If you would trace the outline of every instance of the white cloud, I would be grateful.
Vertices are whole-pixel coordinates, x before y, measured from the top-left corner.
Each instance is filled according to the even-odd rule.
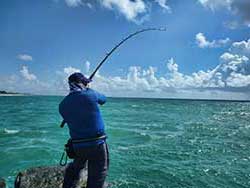
[[[227,78],[227,85],[231,87],[249,87],[250,85],[250,75],[244,75],[237,73],[233,72],[230,76],[230,77]]]
[[[246,41],[235,42],[232,44],[231,51],[237,54],[245,55],[246,56],[250,57],[250,39],[249,39]]]
[[[197,45],[201,48],[215,48],[222,47],[227,45],[232,41],[229,38],[216,40],[210,41],[207,40],[203,33],[200,33],[196,34],[196,41]]]
[[[129,21],[132,21],[138,24],[140,24],[149,19],[150,5],[152,5],[152,3],[157,3],[161,8],[169,13],[171,13],[171,9],[167,4],[167,0],[155,0],[151,2],[150,1],[142,0],[98,0],[94,1],[80,0],[65,0],[66,4],[70,7],[86,6],[91,9],[94,7],[94,3],[96,3],[96,2],[100,4],[105,8],[111,10],[119,12],[122,15]]]
[[[70,7],[76,7],[80,5],[82,5],[82,0],[65,0],[66,4]]]
[[[74,8],[80,6],[85,6],[89,8],[89,9],[93,9],[94,7],[92,3],[93,1],[91,3],[91,0],[87,1],[88,0],[65,0],[66,5],[69,7]]]
[[[250,1],[248,0],[198,0],[204,7],[209,8],[214,11],[217,10],[221,9],[221,10],[225,9],[229,11],[234,15],[236,15],[236,18],[240,18],[242,20],[243,24],[249,26],[250,28]],[[232,26],[234,27],[239,24],[234,24],[237,22],[235,21],[234,21],[230,23],[234,23],[233,25],[231,24],[227,25],[230,27]]]
[[[132,1],[130,0],[101,0],[102,5],[107,8],[112,10],[115,9],[117,10],[126,17],[127,20],[132,21],[136,21],[137,17],[141,14],[142,14],[146,13],[147,9],[146,5],[143,0],[136,0]]]
[[[29,81],[33,81],[38,79],[37,78],[36,75],[33,74],[29,72],[29,71],[27,66],[22,66],[22,70],[21,68],[20,72],[23,78]]]
[[[28,61],[33,61],[33,59],[31,55],[25,54],[20,54],[18,56],[17,54],[17,58],[20,60],[25,61],[27,62]]]
[[[98,72],[95,76],[90,86],[109,96],[146,97],[170,97],[193,98],[203,98],[246,99],[250,99],[249,95],[250,91],[250,63],[248,57],[227,52],[220,56],[220,64],[211,70],[202,70],[189,74],[185,74],[179,71],[178,65],[173,58],[169,59],[165,69],[167,76],[157,76],[157,68],[151,66],[145,69],[139,66],[131,66],[125,76],[104,76]],[[66,94],[68,91],[68,85],[67,80],[68,76],[74,72],[80,72],[80,69],[71,66],[65,67],[62,71],[58,71],[54,80],[47,83],[39,81],[35,75],[30,73],[27,66],[23,66],[20,72],[25,81],[16,77],[16,76],[12,78],[12,82],[8,81],[8,84],[4,85],[8,79],[0,84],[0,88],[15,88],[19,91],[34,93],[59,94]],[[34,80],[37,82],[24,82]]]
[[[169,59],[166,65],[167,76],[157,76],[157,68],[149,66],[146,70],[139,66],[130,66],[127,73],[125,76],[104,76],[98,72],[95,76],[91,85],[93,88],[105,93],[110,96],[146,97],[173,97],[196,98],[211,98],[238,99],[250,99],[248,96],[250,91],[250,62],[248,57],[227,52],[220,56],[220,64],[211,70],[202,70],[189,74],[185,74],[179,71],[178,65],[173,58]],[[64,73],[61,78],[61,83],[57,82],[58,86],[56,87],[60,91],[67,92],[68,88],[67,79],[68,74],[80,70],[70,66],[71,67],[64,68]],[[219,96],[223,93],[223,97]]]
[[[217,67],[216,71],[221,73],[223,76],[223,78],[222,78],[226,83],[228,86],[227,80],[232,78],[231,77],[231,76],[236,75],[240,75],[243,77],[241,78],[246,77],[249,75],[250,75],[250,65],[249,58],[248,58],[245,56],[235,54],[231,54],[227,52],[220,56],[221,63],[220,66]],[[241,84],[240,83],[238,87],[241,87],[242,83]],[[242,85],[249,84],[250,84],[250,83],[245,83]],[[236,85],[233,87],[237,87]]]
[[[173,73],[178,72],[178,64],[175,63],[173,58],[172,58],[168,60],[167,67],[169,71]]]
[[[224,25],[225,27],[230,29],[233,30],[237,29],[240,25],[237,21],[227,21],[223,23],[225,24]]]
[[[93,5],[90,3],[86,3],[86,6],[91,9],[93,9]]]
[[[109,96],[147,97],[170,97],[193,98],[208,98],[241,99],[250,99],[250,61],[249,46],[250,40],[233,42],[228,52],[223,53],[219,58],[219,64],[211,70],[202,70],[196,71],[190,74],[186,74],[179,71],[179,67],[172,57],[166,63],[164,76],[158,76],[156,67],[149,67],[145,69],[139,66],[130,66],[125,76],[104,76],[98,72],[94,78],[91,84],[93,88],[105,93]],[[23,66],[20,71],[21,75],[24,79],[20,79],[20,77],[14,76],[7,78],[0,78],[0,88],[19,88],[19,91],[25,91],[39,93],[62,94],[66,94],[68,91],[67,77],[74,72],[80,72],[81,70],[71,66],[65,67],[62,71],[58,71],[57,77],[48,83],[39,81],[35,75],[29,72],[28,66]],[[84,71],[89,72],[90,62],[86,60]],[[36,82],[27,82],[32,80]]]
[[[170,73],[170,78],[162,77],[155,77],[156,69],[152,67],[143,70],[141,67],[135,66],[131,66],[126,77],[104,77],[98,73],[94,79],[93,86],[97,89],[106,92],[114,93],[115,92],[129,93],[133,94],[152,92],[152,94],[185,91],[198,90],[203,89],[207,91],[222,90],[232,90],[234,91],[238,89],[239,91],[244,90],[246,91],[250,85],[250,63],[247,57],[226,53],[221,56],[221,64],[216,67],[212,70],[194,72],[190,75],[182,74],[178,69],[178,64],[176,64],[172,58],[168,61],[167,66]]]
[[[232,1],[233,0],[198,0],[204,7],[209,8],[213,10],[219,9],[221,8],[225,8],[225,7],[229,9],[230,9],[230,8]]]
[[[159,4],[160,8],[161,7],[168,12],[171,13],[171,9],[167,4],[167,0],[155,0],[155,2]]]
[[[68,76],[76,72],[81,72],[81,70],[70,66],[69,67],[65,67],[63,70],[64,73]]]
[[[110,96],[126,96],[149,97],[186,97],[191,98],[205,96],[205,98],[220,98],[220,93],[224,96],[228,96],[228,99],[237,98],[237,96],[242,97],[241,99],[250,99],[249,95],[250,91],[250,64],[249,57],[243,55],[243,51],[245,53],[249,51],[248,41],[242,41],[238,42],[233,42],[231,49],[236,47],[238,52],[231,50],[222,54],[219,59],[220,63],[216,67],[211,70],[202,70],[194,72],[191,74],[185,74],[179,71],[179,66],[171,57],[166,64],[166,70],[167,76],[157,76],[157,68],[149,66],[146,70],[139,66],[130,66],[127,73],[125,76],[104,76],[98,72],[94,78],[92,83],[92,87],[105,93]],[[80,70],[72,67],[68,67],[64,69],[64,80],[68,74]],[[67,91],[67,83],[65,80],[62,90]],[[86,61],[87,67],[91,64]]]
[[[86,61],[84,65],[85,65],[84,68],[85,73],[89,73],[90,69],[90,62],[88,61]]]

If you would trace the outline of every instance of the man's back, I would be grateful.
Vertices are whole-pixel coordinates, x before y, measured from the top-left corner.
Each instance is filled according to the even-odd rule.
[[[68,125],[70,131],[70,135],[72,139],[77,139],[92,138],[104,134],[104,124],[99,109],[98,104],[104,104],[106,100],[106,96],[102,95],[91,89],[84,89],[81,91],[73,92],[66,96],[59,106],[59,111],[62,116]]]
[[[68,188],[77,187],[82,169],[86,166],[86,161],[88,161],[88,171],[87,188],[103,188],[105,179],[108,171],[109,161],[109,156],[108,147],[106,140],[104,125],[98,106],[104,104],[106,101],[106,97],[93,90],[88,88],[88,84],[92,81],[86,77],[81,73],[77,72],[72,74],[68,78],[68,85],[69,83],[70,94],[63,99],[59,106],[59,111],[68,126],[70,135],[73,140],[72,142],[68,146],[74,153],[74,161],[68,165],[65,171],[64,177],[63,188]]]

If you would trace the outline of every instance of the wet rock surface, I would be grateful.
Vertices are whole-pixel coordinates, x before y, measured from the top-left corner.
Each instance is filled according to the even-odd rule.
[[[5,179],[1,178],[0,179],[0,188],[6,188],[6,184]]]
[[[66,168],[65,167],[57,166],[54,166],[50,167],[38,167],[30,168],[21,172],[19,172],[16,178],[15,183],[15,188],[60,188],[62,187],[64,174]],[[87,171],[85,168],[82,172],[81,177],[79,184],[81,188],[85,188],[86,187],[87,175]],[[0,188],[2,188],[1,185]]]

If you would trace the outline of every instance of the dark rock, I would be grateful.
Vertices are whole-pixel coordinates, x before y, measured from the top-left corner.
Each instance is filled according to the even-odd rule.
[[[57,166],[53,166],[51,167],[37,167],[31,168],[19,173],[16,178],[15,183],[15,188],[61,188],[63,183],[63,179],[64,175],[65,167]],[[80,182],[80,187],[82,188],[86,187],[87,175],[87,171],[85,168],[82,172]]]
[[[0,188],[6,188],[6,184],[5,179],[1,178],[0,179]]]

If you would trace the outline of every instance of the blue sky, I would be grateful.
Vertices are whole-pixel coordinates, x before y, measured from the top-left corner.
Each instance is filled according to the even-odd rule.
[[[92,87],[111,96],[142,97],[162,97],[240,99],[249,99],[250,83],[250,42],[249,38],[250,20],[250,2],[246,0],[192,0],[188,1],[180,0],[118,0],[35,0],[13,1],[3,0],[0,7],[0,89],[12,91],[54,95],[67,93],[67,76],[74,71],[81,71],[89,75],[108,50],[128,34],[137,30],[149,27],[159,27],[163,26],[167,28],[167,32],[148,32],[134,38],[129,41],[113,54],[93,80]]]

